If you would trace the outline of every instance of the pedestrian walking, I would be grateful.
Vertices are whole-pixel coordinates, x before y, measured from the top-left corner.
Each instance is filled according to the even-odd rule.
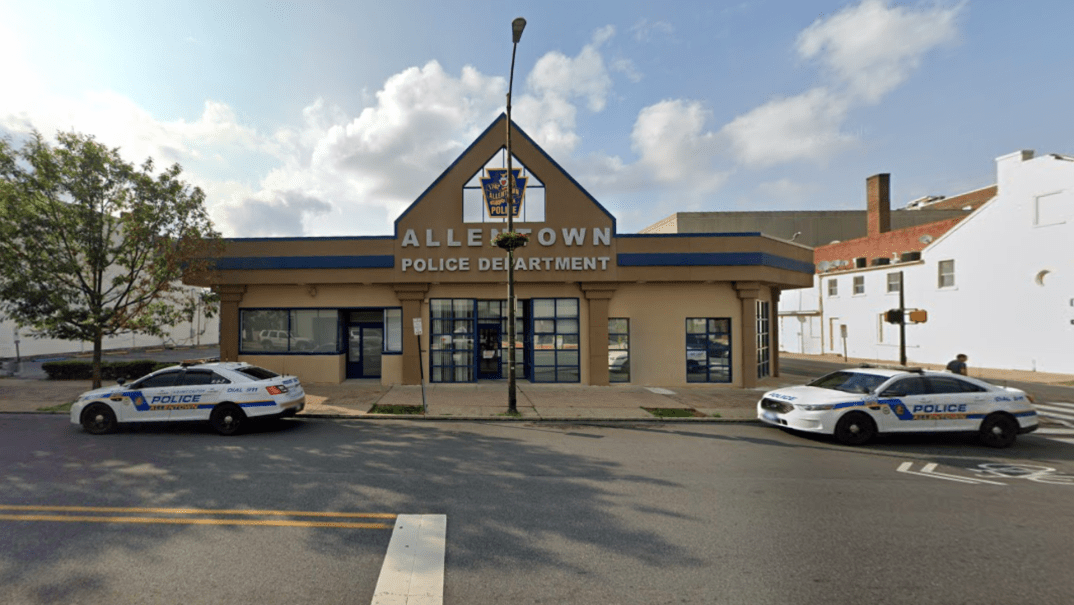
[[[958,354],[955,359],[949,362],[946,367],[947,371],[958,374],[965,375],[967,374],[967,366],[966,361],[968,360],[968,356],[964,354]]]

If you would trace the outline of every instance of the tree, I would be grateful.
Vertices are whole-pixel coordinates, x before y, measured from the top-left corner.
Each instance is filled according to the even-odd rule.
[[[20,325],[31,328],[32,336],[93,342],[93,388],[99,387],[103,338],[131,332],[162,336],[165,328],[180,323],[189,312],[189,298],[180,281],[185,273],[211,270],[211,255],[219,251],[220,240],[206,212],[204,192],[180,180],[181,168],[177,163],[155,175],[152,158],[137,167],[122,160],[117,147],[110,149],[85,134],[60,132],[54,147],[36,131],[20,149],[14,149],[9,138],[0,140],[0,311]]]

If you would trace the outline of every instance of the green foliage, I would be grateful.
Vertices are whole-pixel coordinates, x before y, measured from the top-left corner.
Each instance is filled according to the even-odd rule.
[[[368,413],[373,414],[385,414],[408,415],[420,415],[424,414],[424,410],[422,406],[410,405],[378,405],[374,404],[371,408]]]
[[[208,272],[221,243],[204,207],[205,193],[180,181],[181,169],[177,163],[157,173],[151,158],[138,167],[123,161],[117,149],[104,147],[91,136],[74,133],[59,133],[54,147],[36,131],[19,150],[12,147],[10,139],[0,140],[0,312],[31,331],[30,336],[93,342],[96,362],[103,338],[128,332],[162,336],[165,328],[190,319],[199,306],[210,314],[215,313],[216,297],[194,294],[179,282],[185,274]]]
[[[657,417],[664,418],[704,417],[705,415],[690,408],[653,408],[643,407],[643,409]]]
[[[176,365],[175,363],[161,363],[151,360],[136,360],[132,361],[101,362],[101,379],[112,381],[122,378],[126,381],[134,380],[159,369]],[[73,360],[42,363],[42,368],[50,380],[91,380],[93,375],[93,365],[91,361]]]

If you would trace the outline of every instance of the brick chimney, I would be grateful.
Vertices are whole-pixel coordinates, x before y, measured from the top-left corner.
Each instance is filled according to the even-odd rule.
[[[867,178],[867,234],[870,238],[890,231],[890,174],[882,173]]]

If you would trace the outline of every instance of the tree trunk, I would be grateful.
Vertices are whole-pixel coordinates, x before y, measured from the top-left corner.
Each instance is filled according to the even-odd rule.
[[[102,383],[101,367],[102,361],[102,341],[103,339],[101,330],[98,328],[95,333],[94,341],[93,358],[92,366],[93,370],[92,379],[92,389],[100,388]]]

